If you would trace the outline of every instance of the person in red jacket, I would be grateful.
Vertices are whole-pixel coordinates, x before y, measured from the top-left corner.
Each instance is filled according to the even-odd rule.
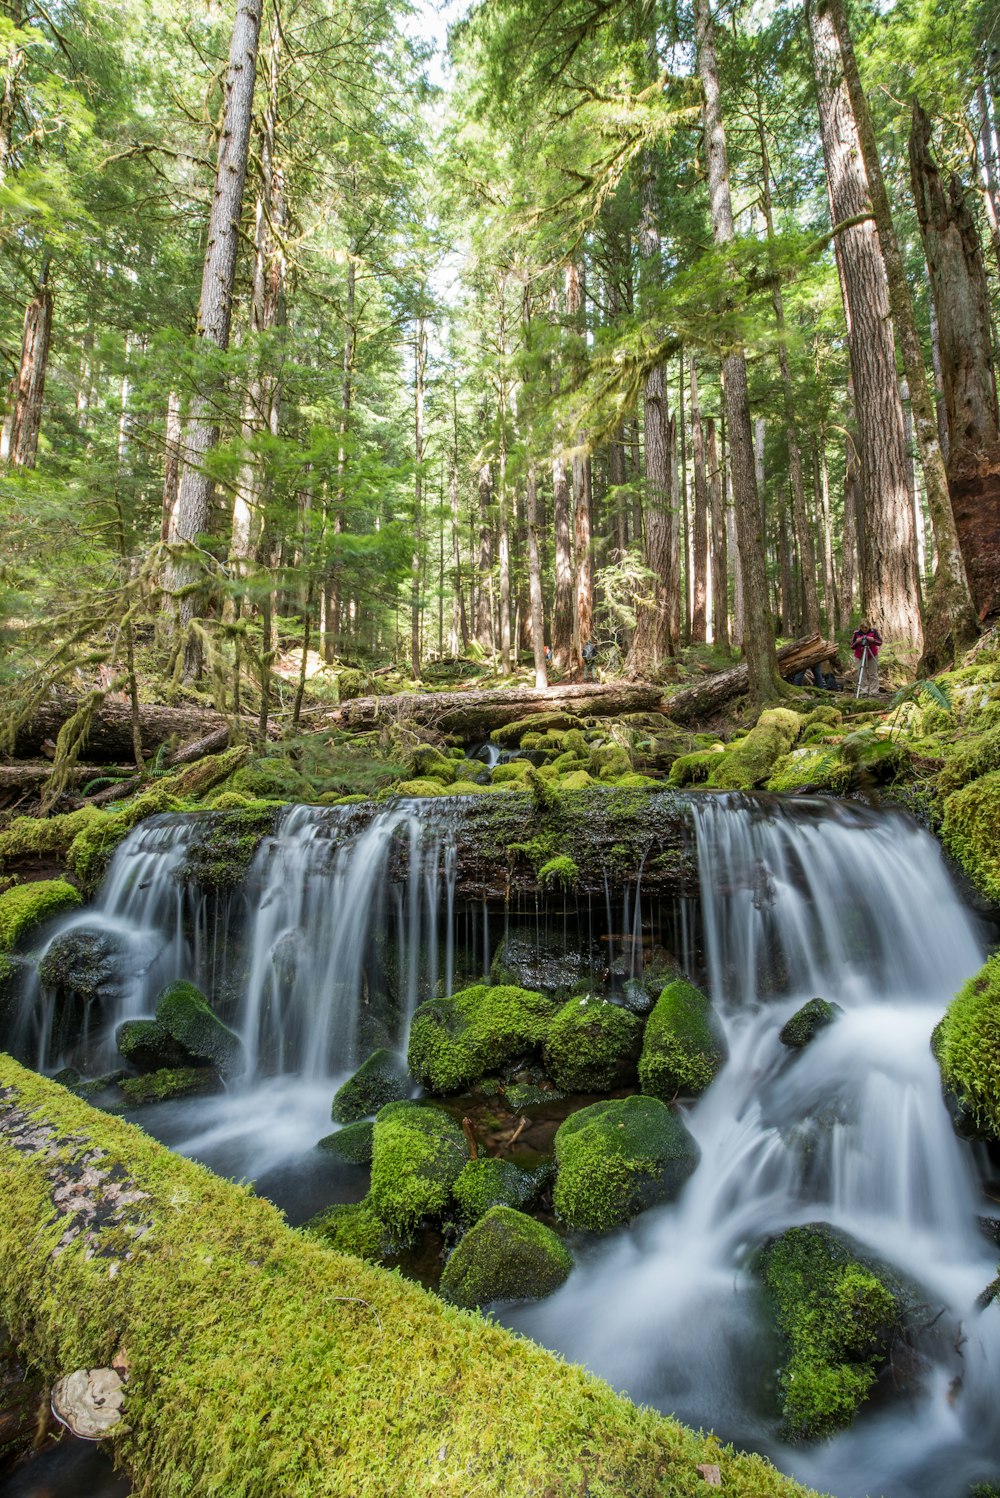
[[[864,622],[852,633],[851,648],[855,659],[859,662],[857,695],[877,695],[879,688],[879,680],[877,658],[883,642],[880,631]]]

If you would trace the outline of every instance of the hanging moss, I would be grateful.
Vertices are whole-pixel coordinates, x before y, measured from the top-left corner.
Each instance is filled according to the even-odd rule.
[[[588,996],[572,999],[561,1008],[550,1024],[545,1044],[545,1064],[550,1077],[561,1091],[587,1093],[609,1091],[630,1081],[634,1076],[643,1033],[642,1020],[628,1010],[600,999]]]
[[[556,855],[545,862],[538,870],[538,881],[544,887],[556,887],[566,890],[574,886],[579,876],[579,867],[575,860],[567,855]]]
[[[334,1097],[331,1111],[333,1121],[348,1124],[377,1112],[388,1103],[408,1098],[413,1087],[410,1075],[401,1058],[393,1051],[382,1047],[373,1053],[354,1074],[338,1090]]]
[[[990,1137],[1000,1140],[1000,958],[999,954],[991,958],[975,976],[969,979],[949,1006],[943,1019],[935,1031],[933,1049],[939,1065],[943,1082],[978,1129]]]
[[[815,1440],[848,1426],[871,1391],[886,1361],[893,1337],[902,1329],[902,1300],[851,1240],[822,1223],[787,1230],[763,1249],[756,1264],[787,1349],[779,1377],[786,1439]]]
[[[569,1116],[559,1128],[555,1140],[557,1175],[553,1200],[557,1215],[571,1226],[603,1234],[624,1224],[640,1212],[675,1195],[699,1163],[699,1148],[678,1116],[656,1099],[636,1096],[596,1103]]]
[[[469,1156],[461,1126],[441,1109],[409,1102],[393,1102],[379,1111],[374,1124],[370,1204],[386,1227],[403,1238],[410,1237],[425,1219],[440,1219],[451,1205],[452,1189]]]
[[[0,952],[9,951],[41,923],[80,905],[82,900],[79,891],[65,881],[56,879],[39,881],[15,886],[0,895]]]
[[[679,1094],[695,1095],[705,1090],[726,1060],[726,1047],[707,998],[685,979],[676,979],[664,988],[648,1019],[639,1066],[640,1083],[644,1093],[668,1102]]]
[[[452,1303],[470,1309],[500,1301],[541,1299],[550,1294],[566,1281],[572,1269],[571,1255],[555,1232],[527,1215],[506,1206],[494,1206],[463,1237],[445,1265],[440,1284],[440,1294]]]
[[[446,999],[431,1000],[418,1007],[412,1019],[407,1056],[408,1069],[415,1080],[433,1092],[445,1094],[473,1085],[479,1078],[523,1052],[537,1051],[541,1047],[556,1006],[553,1000],[540,993],[508,985],[493,987],[478,984]]]
[[[1000,769],[977,779],[949,796],[945,802],[942,839],[946,848],[956,859],[975,886],[994,904],[1000,905]]]

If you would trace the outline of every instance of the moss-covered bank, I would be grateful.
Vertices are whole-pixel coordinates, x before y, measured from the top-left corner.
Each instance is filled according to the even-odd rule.
[[[2,1057],[0,1061],[0,1316],[47,1378],[124,1359],[128,1369],[125,1417],[115,1452],[133,1473],[136,1494],[154,1498],[210,1493],[226,1498],[426,1498],[464,1498],[475,1492],[514,1498],[699,1498],[706,1488],[697,1464],[719,1464],[724,1491],[742,1498],[793,1498],[807,1491],[757,1457],[738,1455],[652,1412],[637,1409],[590,1375],[397,1277],[327,1249],[289,1229],[272,1205],[176,1156],[121,1120],[100,1115],[72,1095]],[[83,1190],[57,1206],[53,1176],[74,1178]],[[88,1198],[101,1209],[88,1219]]]

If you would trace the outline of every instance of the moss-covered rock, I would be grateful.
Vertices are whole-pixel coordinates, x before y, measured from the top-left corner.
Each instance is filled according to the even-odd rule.
[[[173,1038],[164,1025],[155,1019],[137,1019],[125,1021],[118,1026],[115,1036],[116,1044],[120,1053],[133,1067],[142,1072],[151,1072],[188,1067],[194,1059],[188,1051]]]
[[[142,1076],[122,1079],[119,1085],[127,1106],[136,1106],[174,1098],[217,1091],[222,1087],[221,1081],[213,1069],[206,1067],[176,1067],[157,1070]]]
[[[949,795],[945,803],[941,840],[972,882],[991,903],[1000,906],[1000,769],[981,777]]]
[[[608,1091],[625,1084],[633,1078],[642,1039],[643,1026],[636,1014],[598,998],[587,996],[569,1000],[552,1019],[545,1042],[545,1061],[548,1072],[558,1088],[567,1093]]]
[[[379,1263],[391,1249],[390,1235],[371,1205],[368,1197],[360,1202],[334,1205],[315,1216],[304,1224],[302,1231],[332,1249],[375,1264]]]
[[[161,785],[134,797],[113,812],[102,812],[82,826],[68,849],[67,866],[87,893],[96,889],[114,852],[130,831],[150,816],[188,810],[191,804],[179,798]]]
[[[567,773],[561,773],[558,777],[558,785],[561,790],[573,791],[585,789],[596,783],[587,771],[581,768],[571,770]]]
[[[242,809],[214,810],[212,815],[203,818],[188,851],[180,876],[186,882],[194,883],[203,889],[226,890],[243,883],[261,841],[273,831],[277,808],[273,805],[255,806],[251,803]]]
[[[379,1111],[374,1124],[370,1204],[386,1227],[403,1238],[409,1238],[426,1218],[440,1219],[451,1205],[453,1188],[469,1156],[461,1125],[440,1109],[411,1102],[393,1102]]]
[[[620,1226],[644,1210],[677,1194],[699,1162],[699,1148],[679,1117],[657,1099],[637,1096],[597,1103],[572,1114],[562,1123],[555,1137],[556,1179],[553,1204],[559,1217],[572,1226],[603,1234]]]
[[[679,1094],[694,1095],[708,1087],[726,1059],[726,1046],[708,999],[685,979],[675,979],[664,988],[648,1019],[639,1066],[640,1085],[647,1095],[669,1101]]]
[[[456,762],[431,745],[420,745],[410,755],[409,776],[416,779],[429,778],[437,780],[444,784],[449,784],[456,779]]]
[[[491,772],[491,779],[493,784],[511,784],[520,789],[526,784],[528,773],[532,767],[528,760],[521,759],[498,763]]]
[[[720,743],[717,748],[697,750],[677,757],[671,765],[668,779],[671,786],[682,787],[706,783],[719,763],[719,757],[724,751]]]
[[[319,1140],[317,1147],[327,1153],[349,1164],[366,1165],[371,1163],[373,1148],[374,1124],[369,1120],[359,1120],[343,1127]]]
[[[710,771],[708,783],[712,788],[748,790],[764,784],[768,779],[777,761],[791,750],[803,725],[801,716],[787,708],[768,709],[761,714],[755,727],[740,741],[732,745]]]
[[[902,1326],[903,1307],[898,1293],[855,1243],[822,1223],[789,1229],[764,1247],[755,1264],[767,1294],[777,1325],[785,1340],[786,1354],[779,1377],[786,1437],[792,1440],[816,1439],[848,1426],[871,1391],[888,1356],[892,1340]]]
[[[631,758],[627,750],[619,744],[613,743],[591,748],[589,756],[589,767],[592,774],[602,781],[610,781],[631,773],[633,769]]]
[[[1000,728],[994,728],[982,734],[971,735],[962,739],[948,751],[946,762],[938,775],[938,788],[942,795],[947,796],[972,781],[1000,769]]]
[[[535,1202],[552,1177],[554,1169],[548,1163],[532,1169],[522,1167],[511,1160],[486,1156],[467,1161],[455,1183],[453,1193],[460,1220],[466,1228],[478,1221],[493,1207],[501,1205],[525,1210]]]
[[[375,1051],[349,1079],[343,1083],[334,1096],[331,1115],[335,1122],[347,1124],[376,1113],[388,1103],[408,1098],[412,1089],[412,1082],[402,1057],[385,1047]]]
[[[312,799],[312,788],[309,781],[288,759],[278,755],[269,755],[254,760],[235,771],[228,783],[228,789],[260,800],[294,802],[308,801]]]
[[[418,1007],[412,1019],[407,1056],[410,1075],[428,1090],[443,1094],[469,1087],[486,1074],[519,1055],[538,1051],[544,1041],[555,1007],[554,1001],[540,993],[507,985],[492,987],[477,984],[446,999],[431,1000]]]
[[[426,777],[420,777],[399,782],[393,789],[393,794],[410,799],[415,799],[445,795],[445,786],[442,781]]]
[[[124,948],[111,932],[72,929],[52,939],[38,966],[38,976],[43,987],[73,994],[86,1003],[119,990],[121,981],[121,970]]]
[[[564,1284],[572,1269],[572,1257],[554,1230],[507,1206],[494,1206],[463,1237],[445,1265],[440,1284],[442,1297],[461,1307],[472,1309],[498,1301],[541,1299]]]
[[[0,865],[48,855],[58,861],[64,859],[77,835],[93,824],[104,821],[107,815],[95,807],[87,806],[76,811],[48,817],[17,817],[0,832]]]
[[[840,1005],[815,996],[793,1014],[779,1032],[779,1040],[788,1047],[794,1049],[802,1049],[810,1043],[820,1031],[833,1023],[843,1012]]]
[[[494,984],[511,985],[567,998],[579,984],[595,980],[599,971],[600,954],[580,940],[568,941],[560,931],[543,927],[532,930],[511,929],[497,947],[491,966],[491,979]]]
[[[9,951],[42,923],[81,904],[81,892],[63,879],[38,881],[14,886],[0,895],[0,952]]]
[[[969,979],[949,1006],[933,1037],[933,1050],[939,1065],[943,1084],[956,1100],[973,1130],[1000,1141],[1000,953],[989,959],[979,973]]]
[[[852,771],[835,747],[823,749],[800,747],[779,759],[773,767],[765,788],[770,792],[784,794],[799,790],[842,792],[850,783]]]
[[[542,735],[550,731],[561,733],[567,730],[580,729],[584,726],[580,718],[570,713],[547,712],[535,714],[493,730],[490,736],[492,741],[506,747],[521,745],[526,734]]]
[[[193,984],[181,981],[168,986],[159,997],[156,1010],[156,1020],[190,1055],[214,1066],[223,1078],[238,1075],[245,1067],[245,1054],[239,1037],[214,1014],[205,997]]]

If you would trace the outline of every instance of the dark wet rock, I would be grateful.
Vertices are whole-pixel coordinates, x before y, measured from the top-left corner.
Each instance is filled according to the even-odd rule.
[[[786,1046],[793,1049],[801,1049],[808,1045],[820,1031],[833,1023],[843,1012],[840,1005],[815,996],[804,1005],[785,1023],[779,1034],[780,1041]]]
[[[62,990],[85,1002],[114,997],[121,989],[123,949],[121,945],[110,933],[75,929],[53,939],[38,967],[39,980],[45,988]]]
[[[513,985],[553,995],[569,995],[577,985],[601,977],[603,970],[603,957],[597,947],[582,941],[575,931],[571,939],[558,930],[552,931],[543,927],[526,931],[510,931],[498,947],[491,968],[491,981],[495,984]]]
[[[155,1019],[126,1020],[118,1026],[115,1036],[116,1044],[121,1055],[137,1070],[144,1072],[189,1065],[193,1059],[190,1053],[172,1037],[166,1027]]]

